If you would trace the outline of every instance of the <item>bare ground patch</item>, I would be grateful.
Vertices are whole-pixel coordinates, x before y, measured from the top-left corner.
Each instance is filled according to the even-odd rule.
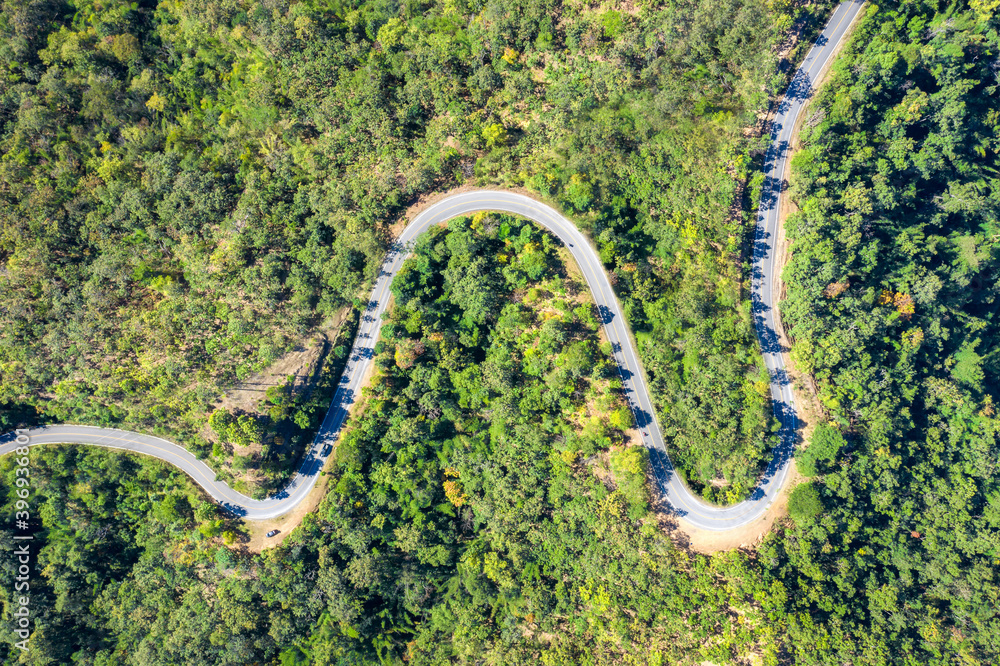
[[[735,549],[754,550],[776,523],[781,523],[787,516],[787,503],[790,492],[802,479],[794,465],[789,471],[788,480],[776,499],[762,516],[750,524],[723,532],[716,532],[697,528],[669,512],[662,504],[656,507],[655,514],[660,526],[670,537],[675,544],[686,550],[706,554]]]
[[[350,308],[342,308],[332,318],[325,322],[307,339],[301,340],[288,352],[271,364],[268,368],[227,390],[219,406],[223,408],[255,412],[267,389],[274,386],[282,385],[288,376],[292,375],[296,378],[293,392],[305,391],[317,369],[317,363],[322,354],[324,342],[332,342],[347,318]]]
[[[316,510],[326,493],[328,482],[328,477],[325,471],[320,474],[316,484],[304,500],[288,513],[277,518],[261,521],[245,520],[241,522],[249,537],[248,541],[242,545],[248,553],[259,553],[266,549],[281,545],[294,529],[300,525],[305,516]],[[279,530],[278,534],[270,538],[266,536],[268,532],[275,529]]]
[[[342,308],[308,337],[301,340],[290,350],[265,369],[241,382],[226,391],[217,407],[233,412],[238,411],[262,417],[268,410],[261,405],[269,388],[284,385],[290,376],[294,378],[291,391],[293,395],[309,394],[321,373],[326,356],[348,316],[350,308]],[[244,471],[237,470],[226,462],[222,466],[235,478],[231,483],[242,482],[253,488],[259,480],[258,471],[252,468]],[[232,446],[233,453],[244,456],[257,456],[261,451],[261,444],[255,444],[247,447]],[[206,423],[199,434],[209,442],[216,443],[219,439]]]

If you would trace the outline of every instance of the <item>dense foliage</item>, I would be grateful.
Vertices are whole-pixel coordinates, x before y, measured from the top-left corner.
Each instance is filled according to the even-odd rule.
[[[818,429],[804,462],[808,474],[819,475],[797,499],[801,528],[762,551],[792,595],[788,642],[799,663],[995,663],[1000,656],[1000,474],[996,406],[1000,376],[998,300],[1000,296],[1000,158],[1000,22],[993,12],[997,3],[971,2],[971,9],[916,2],[874,9],[834,69],[832,82],[813,103],[801,135],[804,147],[794,160],[793,195],[802,210],[787,221],[793,256],[785,271],[789,297],[781,309],[794,339],[793,355],[799,366],[814,373],[833,425]]]
[[[806,118],[791,188],[800,210],[787,221],[792,251],[784,313],[798,367],[815,374],[828,416],[799,460],[808,479],[789,498],[790,519],[754,551],[692,556],[672,545],[649,512],[642,449],[621,447],[621,430],[629,425],[587,301],[547,235],[519,221],[492,214],[455,222],[423,239],[398,281],[365,411],[342,437],[325,502],[282,547],[253,557],[226,548],[241,536],[172,469],[95,450],[32,451],[33,502],[39,507],[36,623],[29,663],[619,663],[990,664],[1000,659],[1000,502],[997,387],[998,36],[995,0],[946,5],[920,1],[873,6]],[[752,473],[768,420],[758,397],[753,345],[732,272],[743,229],[726,213],[755,142],[733,138],[767,93],[772,24],[792,21],[781,5],[706,3],[610,12],[583,5],[269,6],[167,5],[81,8],[5,0],[2,16],[4,297],[0,349],[7,419],[38,406],[61,418],[201,427],[218,387],[267,360],[256,352],[262,331],[278,331],[272,352],[355,295],[385,240],[387,225],[412,192],[473,177],[544,189],[592,230],[625,298],[681,468],[696,481],[729,480],[732,498]],[[168,198],[192,182],[238,194],[236,207]],[[147,396],[133,395],[114,369],[158,371]],[[199,241],[171,233],[197,204]],[[2,588],[13,587],[8,533],[2,533]],[[214,424],[236,439],[251,428],[220,414]],[[265,308],[257,288],[288,284]],[[198,382],[182,382],[165,368],[195,368]],[[169,188],[156,179],[170,159],[177,169]],[[176,308],[218,305],[202,320]],[[192,356],[200,339],[217,340],[211,354]],[[134,234],[135,248],[114,255],[115,243]],[[4,632],[3,659],[21,659]],[[108,339],[126,349],[105,356]]]
[[[121,631],[119,623],[149,627],[156,621],[165,632],[173,624],[196,621],[209,633],[213,630],[210,615],[195,612],[194,616],[167,618],[176,590],[188,590],[190,598],[200,597],[207,581],[237,587],[241,581],[216,574],[232,566],[233,558],[221,541],[232,544],[239,535],[214,502],[200,500],[185,474],[163,463],[83,447],[30,451],[31,511],[38,518],[31,548],[34,573],[29,577],[30,588],[22,592],[31,599],[32,624],[31,647],[26,664],[69,664],[74,653],[93,663],[96,653],[115,644],[111,636]],[[16,567],[11,529],[2,530],[4,583],[14,590],[13,572]],[[5,663],[12,663],[21,652],[12,647],[15,640],[10,621],[4,623]],[[143,663],[158,663],[163,652],[152,644],[136,656]],[[13,515],[14,494],[12,485],[4,495],[5,515]],[[5,476],[11,475],[15,457],[7,456],[2,463]],[[4,595],[4,617],[10,618],[12,596]],[[240,640],[230,630],[226,640]],[[191,648],[202,649],[197,642]]]
[[[0,17],[0,333],[0,396],[5,422],[48,420],[114,424],[164,434],[208,453],[208,418],[223,388],[267,366],[317,324],[364,293],[404,206],[420,193],[464,183],[524,185],[555,201],[591,231],[625,301],[678,467],[712,498],[727,502],[746,495],[767,452],[770,417],[755,345],[740,293],[739,248],[748,223],[731,209],[762,139],[745,136],[784,79],[776,73],[776,43],[829,5],[745,0],[651,2],[616,10],[580,2],[264,2],[120,2],[5,0]],[[235,470],[246,466],[229,449],[222,458]]]

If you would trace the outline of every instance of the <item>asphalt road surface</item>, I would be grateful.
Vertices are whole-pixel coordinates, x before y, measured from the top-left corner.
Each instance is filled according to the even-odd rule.
[[[653,471],[672,510],[697,528],[719,531],[740,527],[758,518],[775,498],[785,480],[793,451],[796,420],[793,399],[785,372],[774,324],[772,283],[776,273],[773,248],[788,143],[795,120],[811,92],[812,78],[822,70],[861,8],[862,2],[847,2],[840,5],[795,76],[775,115],[771,145],[766,158],[764,184],[754,249],[752,301],[757,331],[772,379],[771,388],[775,411],[782,425],[780,442],[759,486],[746,501],[731,507],[711,506],[693,495],[673,469],[666,452],[644,377],[621,310],[596,251],[573,223],[550,207],[525,196],[509,192],[482,190],[453,195],[428,207],[407,226],[387,256],[379,274],[348,363],[326,417],[298,472],[282,491],[265,500],[252,500],[217,480],[213,471],[181,446],[153,436],[120,430],[74,425],[58,425],[21,431],[20,445],[12,432],[0,438],[0,456],[13,451],[18,446],[63,443],[96,445],[150,455],[174,465],[190,475],[212,497],[229,510],[248,519],[262,520],[285,515],[304,499],[315,484],[370,366],[383,314],[389,304],[389,287],[415,239],[427,229],[457,216],[485,210],[507,212],[533,220],[557,235],[573,255],[591,290],[613,350],[643,443],[649,448]]]

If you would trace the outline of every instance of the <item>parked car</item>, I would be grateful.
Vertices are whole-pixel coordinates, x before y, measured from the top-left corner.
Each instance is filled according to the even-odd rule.
[[[280,531],[280,530],[275,529],[268,532],[267,532],[266,536],[269,538],[273,537],[281,532]]]

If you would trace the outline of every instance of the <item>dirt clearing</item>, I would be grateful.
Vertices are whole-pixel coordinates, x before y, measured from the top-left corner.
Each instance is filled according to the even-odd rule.
[[[326,492],[329,479],[324,470],[321,474],[314,487],[302,502],[301,502],[289,513],[274,519],[262,521],[243,521],[243,525],[249,536],[249,540],[242,545],[248,552],[259,553],[266,549],[281,545],[284,541],[301,522],[306,515],[313,512],[319,505]],[[280,530],[278,534],[269,538],[265,534],[274,529]]]
[[[289,376],[294,376],[293,393],[300,393],[308,389],[320,369],[318,366],[326,346],[332,343],[346,319],[350,309],[345,307],[324,323],[308,338],[301,340],[288,352],[262,371],[237,384],[226,392],[219,406],[226,409],[257,413],[259,404],[266,394],[268,388],[283,385]]]

